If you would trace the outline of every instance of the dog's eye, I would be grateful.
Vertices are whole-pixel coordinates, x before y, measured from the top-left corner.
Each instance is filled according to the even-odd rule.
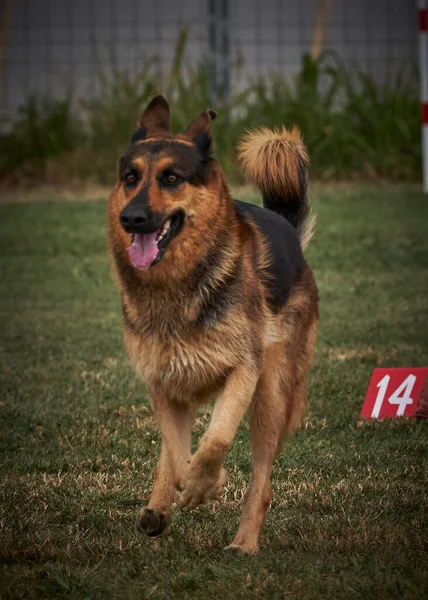
[[[137,179],[134,173],[129,173],[127,174],[126,174],[124,179],[127,184],[131,185],[135,184]]]
[[[169,171],[167,171],[160,175],[159,179],[159,183],[161,186],[174,188],[180,184],[183,180],[180,176],[173,172]]]

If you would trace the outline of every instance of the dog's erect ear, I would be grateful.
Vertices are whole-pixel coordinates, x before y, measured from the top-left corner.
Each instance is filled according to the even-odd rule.
[[[207,109],[200,114],[196,119],[189,124],[183,135],[187,138],[192,141],[205,153],[210,154],[212,142],[211,135],[211,122],[217,117],[217,113],[211,109]]]
[[[193,140],[201,133],[211,136],[211,122],[217,117],[217,113],[213,109],[208,109],[203,111],[199,116],[190,123],[184,133],[185,136],[192,140]]]
[[[169,105],[163,95],[158,95],[153,98],[144,111],[141,116],[138,123],[139,127],[145,128],[147,132],[151,134],[155,132],[170,132],[169,113]]]
[[[142,140],[148,136],[170,132],[169,111],[169,105],[165,98],[161,95],[157,95],[150,102],[142,114],[137,124],[138,128],[132,137],[131,142]]]

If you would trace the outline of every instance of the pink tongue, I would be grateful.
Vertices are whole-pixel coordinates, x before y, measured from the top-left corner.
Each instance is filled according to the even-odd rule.
[[[131,262],[134,267],[140,269],[145,269],[149,267],[156,257],[158,253],[158,247],[156,239],[157,235],[157,232],[147,234],[135,234],[134,240],[132,246],[127,249],[128,254]]]

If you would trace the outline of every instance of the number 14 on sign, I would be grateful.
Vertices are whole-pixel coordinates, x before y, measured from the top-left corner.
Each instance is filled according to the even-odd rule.
[[[428,376],[428,368],[417,368],[413,369],[395,368],[389,369],[374,369],[361,414],[362,418],[374,419],[381,418],[391,418],[405,416],[411,416],[415,414],[419,399],[424,383]]]

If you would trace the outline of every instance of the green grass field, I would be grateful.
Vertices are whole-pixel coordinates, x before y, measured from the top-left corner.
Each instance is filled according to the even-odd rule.
[[[310,380],[309,411],[302,430],[285,444],[275,464],[272,483],[273,500],[261,537],[261,553],[255,557],[232,556],[221,549],[233,540],[241,510],[241,501],[250,472],[249,431],[244,422],[225,464],[231,478],[223,501],[190,512],[175,510],[171,529],[158,539],[148,539],[134,532],[135,513],[148,498],[160,442],[144,388],[129,368],[122,344],[119,297],[110,280],[106,248],[106,201],[0,203],[0,244],[1,326],[0,373],[1,451],[0,598],[152,599],[187,598],[410,599],[428,597],[428,423],[409,420],[368,423],[358,419],[372,369],[378,366],[428,366],[428,200],[416,187],[316,186],[313,200],[318,214],[317,233],[306,253],[320,287],[321,313],[319,338]],[[210,409],[203,410],[197,419],[196,431],[199,435],[207,425]]]

